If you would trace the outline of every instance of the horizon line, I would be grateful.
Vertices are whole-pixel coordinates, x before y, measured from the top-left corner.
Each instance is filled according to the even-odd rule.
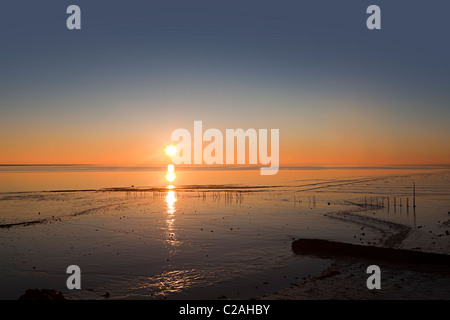
[[[316,168],[320,169],[327,168],[331,169],[346,168],[362,169],[375,168],[382,168],[386,169],[393,168],[397,169],[400,168],[412,168],[416,167],[418,168],[435,167],[445,168],[450,167],[450,164],[360,164],[362,165],[354,164],[320,164],[314,165],[279,165],[279,170],[283,170],[309,168]],[[58,163],[52,164],[49,163],[45,164],[0,164],[0,167],[102,167],[125,168],[151,168],[156,169],[165,168],[168,164],[154,165],[144,165],[122,164],[78,164],[74,163],[68,164],[62,164]],[[230,169],[228,170],[235,169],[258,169],[266,166],[262,165],[236,164],[203,165],[189,164],[175,165],[179,169]]]

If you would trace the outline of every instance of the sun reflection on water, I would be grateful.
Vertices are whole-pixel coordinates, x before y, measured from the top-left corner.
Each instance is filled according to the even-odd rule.
[[[175,212],[175,202],[177,201],[175,193],[176,192],[172,190],[168,190],[168,191],[165,198],[167,206],[167,212],[169,215],[173,215]]]
[[[168,246],[167,248],[171,256],[178,252],[178,247],[182,244],[178,240],[175,231],[176,231],[175,224],[175,217],[176,209],[175,204],[177,201],[177,195],[175,191],[169,189],[165,197],[167,213],[166,224],[165,237],[165,241]]]

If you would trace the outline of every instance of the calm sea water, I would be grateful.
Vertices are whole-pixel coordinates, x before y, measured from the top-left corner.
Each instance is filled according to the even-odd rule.
[[[390,221],[409,227],[412,231],[401,247],[450,254],[448,237],[450,204],[450,171],[443,168],[296,168],[281,171],[275,176],[260,176],[258,170],[204,170],[178,171],[174,187],[170,190],[163,178],[166,172],[153,168],[107,167],[0,167],[0,297],[15,299],[29,288],[53,288],[63,291],[68,297],[102,299],[104,293],[110,292],[110,299],[174,299],[178,298],[213,299],[222,296],[230,298],[250,298],[273,292],[314,274],[328,266],[330,260],[293,255],[290,242],[296,238],[316,238],[366,244],[378,244],[381,236],[376,228],[366,228],[362,236],[361,225],[331,218],[335,212],[352,210],[363,219],[370,217],[371,221]],[[82,272],[82,291],[68,291],[65,285],[67,265],[79,265]],[[416,186],[416,208],[412,207],[414,182]]]

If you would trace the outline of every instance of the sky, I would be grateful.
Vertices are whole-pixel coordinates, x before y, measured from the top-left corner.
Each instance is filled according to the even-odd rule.
[[[448,59],[450,52],[448,15],[450,5],[449,1],[367,1],[361,0],[329,1],[257,1],[253,0],[201,1],[196,0],[156,1],[133,0],[127,1],[13,1],[5,0],[0,11],[0,164],[81,164],[158,165],[168,162],[163,150],[170,141],[171,132],[179,127],[193,130],[193,120],[201,120],[206,128],[280,129],[280,165],[363,165],[450,164],[450,66]],[[381,7],[381,30],[368,30],[366,9],[371,3]],[[81,30],[68,30],[66,8],[74,3],[81,8]]]

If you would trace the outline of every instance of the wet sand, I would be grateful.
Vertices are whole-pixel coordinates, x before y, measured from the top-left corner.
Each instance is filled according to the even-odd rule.
[[[408,270],[389,267],[381,266],[381,289],[368,290],[366,285],[367,277],[370,276],[366,271],[369,264],[361,262],[357,260],[336,260],[331,266],[315,276],[306,279],[300,282],[293,283],[287,288],[277,291],[272,294],[262,296],[257,299],[266,300],[352,300],[356,299],[369,300],[375,300],[379,299],[388,300],[399,300],[434,299],[432,300],[450,299],[450,277],[442,274],[423,272],[416,272]]]
[[[331,258],[335,261],[327,268],[312,277],[306,277],[300,282],[293,283],[288,287],[268,295],[257,297],[262,300],[351,300],[391,300],[416,299],[433,300],[450,299],[450,255],[410,250],[398,249],[411,231],[409,227],[385,221],[358,215],[360,209],[325,214],[331,218],[336,218],[348,223],[356,223],[364,227],[377,230],[380,235],[377,246],[368,246],[316,239],[299,239],[292,242],[292,249],[296,254],[309,256],[309,255],[326,258]],[[367,279],[371,274],[366,273],[369,265],[378,265],[381,270],[381,288],[369,290],[366,284]],[[442,225],[447,226],[449,221],[445,221]]]
[[[198,183],[170,189],[166,187],[117,187],[105,185],[99,189],[76,188],[72,184],[65,190],[0,193],[0,287],[0,299],[16,299],[31,288],[56,289],[70,299],[216,299],[224,296],[230,299],[249,299],[262,296],[285,299],[424,298],[449,298],[447,275],[424,271],[378,261],[363,261],[356,255],[346,256],[296,254],[291,247],[292,241],[298,239],[319,239],[358,246],[369,246],[448,255],[450,247],[449,237],[450,173],[378,174],[360,176],[361,171],[324,171],[287,171],[279,184],[251,185]],[[82,290],[75,292],[65,288],[67,265],[78,264],[82,271]],[[379,264],[382,270],[382,291],[369,291],[366,286],[368,263]],[[414,208],[405,203],[411,192],[411,181],[417,182],[418,207]],[[390,206],[383,202],[386,197],[392,197]],[[399,203],[393,207],[394,195]]]

